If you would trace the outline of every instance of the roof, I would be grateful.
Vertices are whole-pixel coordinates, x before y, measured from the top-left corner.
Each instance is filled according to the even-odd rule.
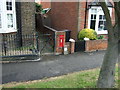
[[[99,1],[100,0],[94,0],[94,1],[89,3],[88,5],[91,6],[100,6]],[[107,6],[109,7],[113,7],[112,3],[108,0],[107,1]]]
[[[48,13],[51,9],[52,8],[46,8],[42,10],[42,14],[44,14]]]

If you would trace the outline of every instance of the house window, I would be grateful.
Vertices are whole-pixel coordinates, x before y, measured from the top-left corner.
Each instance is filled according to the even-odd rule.
[[[16,15],[15,4],[15,0],[1,0],[0,3],[0,33],[5,33],[16,32],[17,31],[16,28]]]
[[[91,19],[90,24],[91,22],[90,28],[91,28],[95,30],[96,19],[96,15],[95,14],[91,14]]]
[[[104,30],[108,30],[106,28],[106,22],[105,15],[99,15],[99,22],[97,23],[99,23],[98,27],[98,31]]]
[[[106,23],[106,21],[105,16],[101,7],[91,7],[91,9],[89,11],[89,15],[88,19],[89,17],[88,24],[88,28],[94,29],[98,34],[107,34]],[[110,13],[111,15],[112,9],[112,8],[109,8]]]

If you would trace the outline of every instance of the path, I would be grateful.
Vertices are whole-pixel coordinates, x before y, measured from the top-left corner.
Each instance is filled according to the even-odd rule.
[[[105,53],[105,51],[99,51],[97,52],[89,53],[79,52],[72,54],[67,55],[51,56],[46,56],[42,57],[42,60],[37,62],[28,62],[10,63],[2,64],[2,75],[3,83],[6,83],[16,81],[16,82],[21,81],[25,81],[34,80],[43,79],[41,78],[56,76],[65,74],[79,71],[84,70],[90,69],[98,67],[102,64],[102,60]]]

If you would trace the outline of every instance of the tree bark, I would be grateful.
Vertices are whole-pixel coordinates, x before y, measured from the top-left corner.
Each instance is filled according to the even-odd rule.
[[[106,22],[108,31],[108,47],[106,53],[104,57],[103,63],[101,68],[97,84],[98,89],[99,88],[110,88],[114,86],[115,76],[114,78],[115,74],[115,68],[116,62],[118,59],[118,46],[119,40],[117,34],[118,36],[117,30],[118,32],[119,28],[117,20],[116,23],[117,27],[116,25],[115,28],[113,26],[111,20],[110,14],[107,6],[105,2],[100,2],[102,8],[104,12],[106,18]],[[117,8],[116,9],[117,11]]]
[[[118,42],[117,41],[111,42],[109,40],[108,47],[106,53],[104,57],[104,60],[101,68],[100,73],[97,84],[98,89],[99,88],[110,88],[114,86],[114,82],[115,78],[114,80],[115,72],[115,68],[116,62],[118,58]]]

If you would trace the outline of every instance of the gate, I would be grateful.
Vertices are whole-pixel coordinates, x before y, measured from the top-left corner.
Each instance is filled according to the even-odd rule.
[[[54,54],[55,40],[55,35],[49,34],[39,34],[38,37],[38,44],[39,42],[38,46],[40,55],[43,55]]]

